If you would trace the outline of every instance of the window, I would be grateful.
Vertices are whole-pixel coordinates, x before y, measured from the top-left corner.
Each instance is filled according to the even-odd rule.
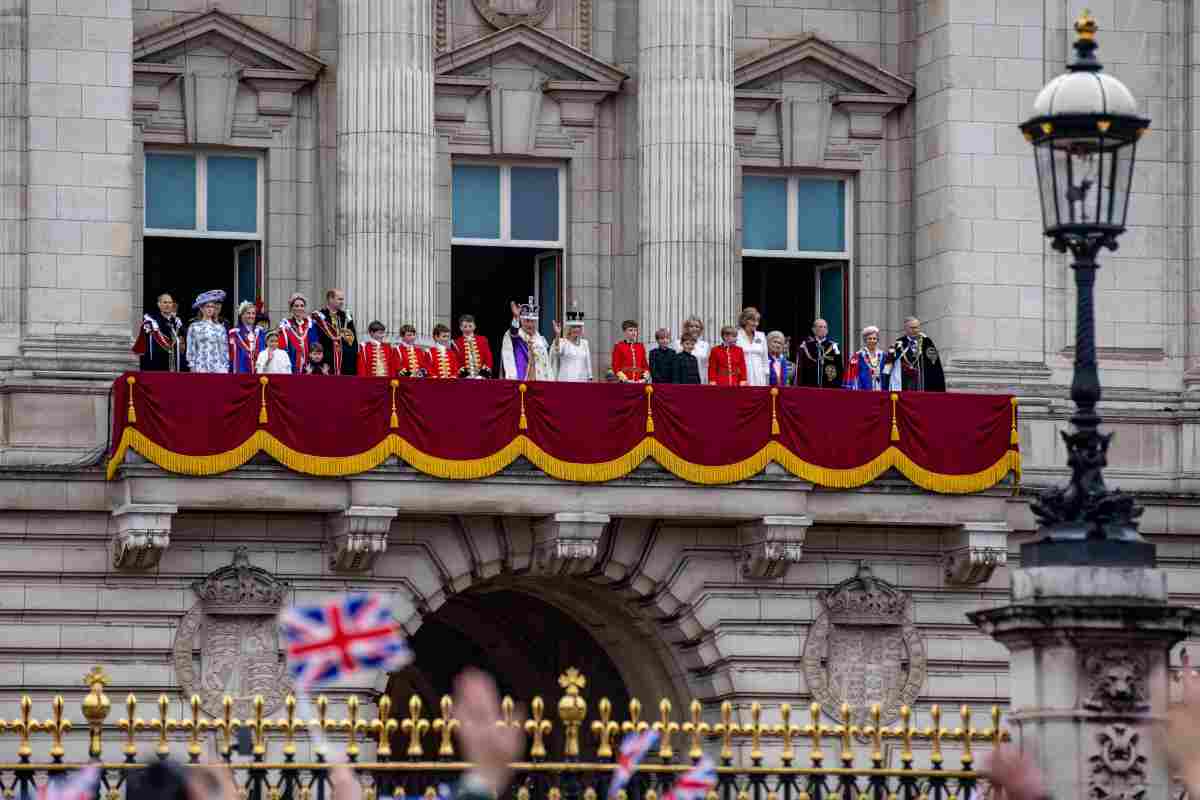
[[[849,258],[849,231],[850,223],[847,180],[836,178],[747,174],[743,176],[743,254],[753,256],[800,258]]]
[[[154,151],[145,153],[145,193],[144,226],[146,236],[202,237],[230,239],[261,239],[263,223],[263,179],[262,158],[257,155]]]
[[[550,248],[562,247],[565,226],[564,181],[563,170],[557,166],[454,163],[452,169],[452,244]]]

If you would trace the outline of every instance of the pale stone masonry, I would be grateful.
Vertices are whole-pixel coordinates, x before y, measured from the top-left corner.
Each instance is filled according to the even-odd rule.
[[[303,599],[355,586],[390,593],[410,634],[446,621],[456,602],[511,590],[573,619],[599,643],[629,691],[643,698],[702,699],[709,717],[728,699],[743,719],[757,700],[773,724],[781,704],[810,701],[804,654],[825,592],[865,567],[907,596],[925,652],[916,722],[927,725],[930,706],[970,704],[978,715],[1010,698],[1008,652],[966,621],[966,612],[1005,604],[1015,548],[1034,532],[1029,492],[1061,479],[1075,305],[1069,265],[1043,244],[1031,154],[1016,128],[1040,86],[1062,70],[1078,0],[216,0],[0,0],[0,664],[0,717],[14,719],[18,695],[32,693],[40,719],[55,692],[78,704],[85,670],[102,662],[112,677],[111,696],[182,694],[176,655],[206,668],[204,649],[176,654],[177,631],[197,602],[191,583],[231,563],[238,545]],[[448,322],[455,301],[454,164],[563,167],[561,249],[563,299],[585,310],[596,367],[603,369],[621,319],[640,318],[644,337],[694,311],[705,316],[710,342],[743,304],[744,176],[836,176],[849,181],[847,329],[877,323],[890,339],[915,312],[939,344],[952,388],[1019,393],[1024,492],[1006,486],[968,497],[932,496],[893,476],[857,491],[823,491],[773,471],[731,487],[690,487],[651,466],[610,485],[565,485],[518,464],[494,479],[461,483],[433,480],[391,463],[349,480],[291,475],[264,458],[226,475],[191,479],[132,462],[106,482],[98,461],[110,431],[109,384],[132,361],[128,346],[153,286],[145,224],[147,151],[261,157],[262,296],[276,321],[297,289],[319,305],[325,288],[341,283],[361,329],[376,315],[388,324]],[[1140,147],[1129,225],[1118,252],[1102,254],[1097,321],[1113,483],[1138,493],[1174,601],[1195,603],[1200,592],[1200,424],[1197,419],[1200,199],[1195,186],[1198,9],[1186,0],[1087,0],[1100,25],[1100,59],[1131,88],[1154,125]],[[502,626],[457,619],[474,638],[513,646]],[[225,281],[232,262],[178,265]]]

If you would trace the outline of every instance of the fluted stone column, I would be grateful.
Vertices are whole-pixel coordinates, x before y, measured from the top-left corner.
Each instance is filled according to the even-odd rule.
[[[433,34],[430,0],[341,0],[337,77],[337,133],[338,183],[336,283],[346,290],[349,306],[363,332],[368,321],[379,318],[394,333],[403,322],[410,322],[427,334],[435,313],[436,289],[433,178],[435,164]]]
[[[640,321],[643,332],[666,326],[677,334],[683,319],[694,312],[706,321],[707,338],[715,342],[719,325],[733,322],[742,286],[735,254],[734,174],[735,168],[733,65],[733,0],[641,0],[639,14],[638,109],[640,124],[641,211],[640,260]]]

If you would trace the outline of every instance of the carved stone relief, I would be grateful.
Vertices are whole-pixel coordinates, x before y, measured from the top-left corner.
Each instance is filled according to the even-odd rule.
[[[812,625],[804,648],[803,667],[812,696],[826,714],[840,722],[843,702],[850,707],[852,723],[861,725],[868,723],[871,706],[879,704],[884,724],[897,719],[901,706],[913,704],[920,692],[927,670],[923,640],[911,621],[910,598],[886,582],[876,578],[868,567],[861,566],[857,575],[818,595],[823,610]]]
[[[199,695],[204,710],[215,717],[223,716],[222,699],[226,694],[234,699],[233,715],[240,718],[253,717],[253,698],[260,694],[265,700],[264,713],[271,713],[280,707],[290,686],[279,643],[276,615],[289,586],[264,570],[250,565],[244,548],[239,548],[231,565],[219,569],[192,585],[200,601],[186,613],[177,630],[173,650],[176,675],[184,696]]]
[[[1140,800],[1145,797],[1148,788],[1145,767],[1146,757],[1138,752],[1140,736],[1137,730],[1130,725],[1118,723],[1107,726],[1096,735],[1100,750],[1090,758],[1089,797],[1095,800]]]
[[[552,9],[554,0],[473,0],[473,4],[482,17],[498,30],[519,24],[527,24],[535,27],[543,22]]]
[[[1149,711],[1150,705],[1147,684],[1149,665],[1147,653],[1123,647],[1111,647],[1100,652],[1082,654],[1083,671],[1087,678],[1086,693],[1081,705],[1088,710],[1121,713],[1137,713]]]

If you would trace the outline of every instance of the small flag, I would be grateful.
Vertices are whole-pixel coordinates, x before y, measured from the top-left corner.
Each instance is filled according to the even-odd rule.
[[[37,796],[38,800],[90,800],[94,792],[100,777],[99,768],[93,765],[80,770],[63,779],[55,780],[48,780],[46,784],[38,787]]]
[[[608,794],[608,798],[615,798],[618,792],[627,785],[641,762],[652,748],[656,745],[659,739],[658,731],[647,730],[640,733],[632,732],[626,735],[621,744],[617,765],[614,771]]]
[[[280,614],[280,622],[286,646],[286,655],[289,672],[303,690],[330,683],[361,669],[396,670],[412,662],[412,653],[391,616],[391,610],[381,595],[358,593],[338,596],[321,605],[289,607]]]
[[[663,800],[706,800],[708,793],[717,785],[717,777],[714,764],[709,758],[704,757],[689,771],[676,780],[671,789],[663,796]]]

